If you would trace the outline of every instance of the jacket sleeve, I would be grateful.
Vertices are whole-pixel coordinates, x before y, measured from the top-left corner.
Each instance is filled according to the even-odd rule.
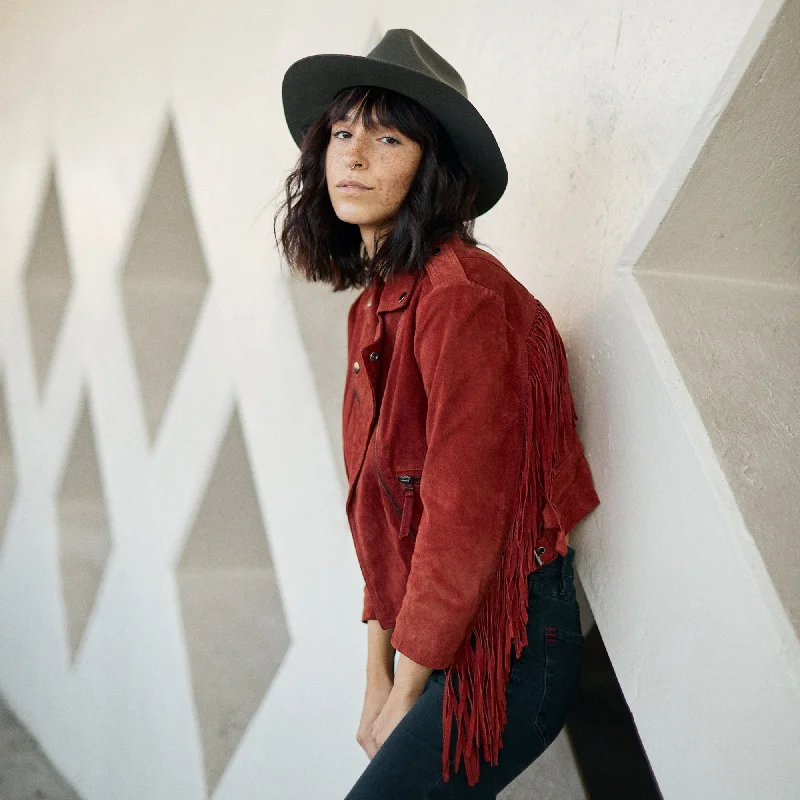
[[[377,619],[366,584],[364,587],[364,595],[362,613],[362,622],[367,623],[371,619]]]
[[[391,640],[395,649],[420,664],[436,670],[448,667],[473,623],[490,580],[499,565],[519,486],[523,441],[514,359],[503,299],[495,293],[471,282],[440,284],[419,299],[414,347],[428,402],[426,422],[427,450],[419,489],[423,507],[404,596]]]

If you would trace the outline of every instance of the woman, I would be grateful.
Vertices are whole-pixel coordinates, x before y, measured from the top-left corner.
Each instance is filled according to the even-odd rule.
[[[411,30],[392,29],[367,57],[321,54],[296,61],[284,76],[283,97],[287,125],[302,151],[298,165],[288,178],[280,244],[289,264],[308,279],[329,281],[335,290],[362,287],[348,314],[348,371],[343,400],[343,456],[348,479],[347,513],[365,583],[362,620],[368,624],[367,686],[357,740],[372,760],[345,799],[492,798],[540,755],[561,729],[577,688],[583,639],[573,583],[573,549],[566,544],[568,531],[599,503],[577,431],[563,344],[547,311],[473,236],[474,219],[497,203],[507,184],[505,164],[492,132],[469,101],[460,75]]]

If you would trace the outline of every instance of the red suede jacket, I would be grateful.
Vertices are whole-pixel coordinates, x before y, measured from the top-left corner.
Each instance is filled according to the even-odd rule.
[[[355,299],[348,314],[348,367],[342,411],[344,461],[349,485],[346,509],[365,584],[362,621],[375,617],[384,629],[394,627],[391,641],[396,650],[423,666],[447,670],[443,703],[443,776],[446,781],[452,713],[456,714],[457,737],[456,771],[463,751],[470,786],[479,779],[479,752],[495,765],[505,718],[505,691],[513,643],[518,656],[526,642],[528,574],[566,551],[569,530],[600,503],[577,431],[563,343],[547,310],[494,256],[453,236],[426,262],[424,274],[394,276],[384,283],[374,279]],[[451,677],[458,674],[458,699]]]

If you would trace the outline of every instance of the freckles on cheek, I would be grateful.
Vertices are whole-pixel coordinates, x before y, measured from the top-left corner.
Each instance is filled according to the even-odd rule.
[[[399,175],[384,182],[382,189],[381,198],[384,205],[391,205],[397,202],[398,198],[405,196],[410,186],[413,176],[403,175]]]

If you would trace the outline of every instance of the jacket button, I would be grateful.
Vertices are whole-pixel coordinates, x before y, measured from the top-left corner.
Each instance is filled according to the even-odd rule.
[[[404,292],[399,296],[398,301],[398,302],[402,302],[402,301],[405,297],[407,293],[405,292]]]
[[[359,362],[357,361],[355,361],[353,367],[354,372],[357,373],[359,372],[360,368]]]
[[[377,361],[379,357],[379,353],[376,351],[372,351],[370,354],[370,360],[374,362],[375,361]]]

